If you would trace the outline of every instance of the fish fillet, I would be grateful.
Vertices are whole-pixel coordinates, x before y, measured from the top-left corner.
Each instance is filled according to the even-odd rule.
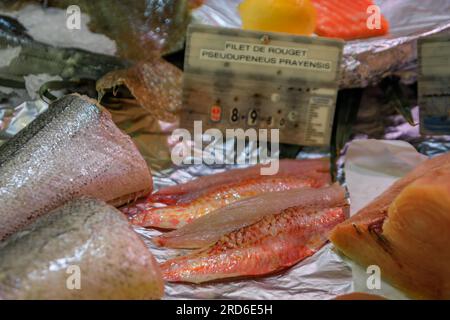
[[[201,177],[189,182],[165,188],[150,196],[148,200],[153,203],[174,204],[185,203],[192,199],[192,195],[198,195],[207,192],[208,189],[215,188],[219,185],[233,183],[256,177],[261,175],[261,168],[268,166],[266,165],[258,165],[243,169],[234,169],[222,173]],[[285,159],[279,161],[279,170],[276,176],[293,176],[310,177],[318,180],[323,181],[323,185],[331,183],[330,166],[328,159],[310,160],[297,160]],[[273,176],[265,176],[268,177],[275,177]]]
[[[321,188],[319,193],[316,189],[311,188],[297,189],[287,191],[268,193],[242,200],[225,207],[205,216],[199,218],[179,229],[164,234],[152,240],[157,244],[164,247],[193,249],[206,247],[215,243],[224,235],[257,222],[266,216],[272,215],[280,212],[285,209],[292,207],[308,207],[319,203],[324,206],[328,207],[345,206],[345,190],[337,185],[332,186]]]
[[[276,177],[274,178],[258,178],[245,180],[234,184],[224,185],[211,189],[207,192],[187,203],[159,208],[150,208],[140,212],[132,218],[132,223],[145,227],[152,227],[166,229],[177,229],[187,224],[220,208],[222,208],[234,202],[260,194],[309,187],[322,187],[321,183],[311,178],[289,177]]]
[[[152,188],[152,179],[148,168],[144,160],[129,137],[122,133],[111,120],[108,112],[89,99],[76,95],[69,95],[55,102],[42,114],[26,128],[0,148],[0,241],[47,212],[60,206],[70,200],[80,196],[91,196],[105,201],[113,205],[119,206],[150,192]]]
[[[157,299],[163,297],[164,285],[159,266],[138,235],[134,232],[121,212],[101,201],[84,197],[66,204],[39,219],[22,231],[15,234],[0,244],[0,299],[128,299]],[[77,284],[76,275],[81,275]]]
[[[308,206],[292,207],[284,210],[277,214],[265,217],[257,223],[227,234],[212,246],[195,252],[191,254],[170,260],[161,265],[163,276],[166,281],[175,282],[183,282],[202,283],[220,279],[267,275],[285,269],[314,254],[327,242],[327,236],[330,230],[339,223],[345,220],[348,212],[348,206],[326,207],[318,203],[314,206]]]
[[[450,299],[450,256],[448,248],[450,241],[450,153],[427,161],[396,183],[367,207],[363,209],[354,217],[335,228],[331,235],[332,242],[346,255],[362,265],[379,265],[383,277],[413,297],[420,298],[443,299]]]
[[[376,3],[372,0],[312,0],[317,12],[317,23],[315,33],[320,36],[350,40],[380,36],[387,34],[389,31],[389,24],[385,17],[381,15],[380,25],[379,28],[368,28],[368,21],[371,22],[370,18],[373,13],[368,13],[368,8]]]

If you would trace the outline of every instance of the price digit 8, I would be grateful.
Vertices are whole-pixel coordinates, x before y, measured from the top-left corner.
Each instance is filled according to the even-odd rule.
[[[239,121],[239,110],[237,108],[233,108],[232,110],[230,119],[232,123],[235,123]]]

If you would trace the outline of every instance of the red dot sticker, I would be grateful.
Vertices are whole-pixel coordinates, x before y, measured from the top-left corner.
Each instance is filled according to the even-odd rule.
[[[219,122],[221,121],[222,111],[221,107],[216,105],[215,105],[211,107],[210,116],[211,121],[215,122]]]

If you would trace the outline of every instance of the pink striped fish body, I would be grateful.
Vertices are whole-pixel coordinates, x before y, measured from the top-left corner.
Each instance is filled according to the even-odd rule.
[[[333,227],[345,220],[348,212],[348,205],[343,205],[331,208],[297,207],[289,208],[276,215],[268,216],[254,224],[228,234],[212,246],[182,257],[169,260],[161,265],[164,279],[171,282],[181,282],[202,283],[220,279],[265,275],[285,269],[314,254],[326,243],[328,234]]]
[[[250,179],[234,184],[220,186],[211,190],[190,202],[179,205],[173,205],[160,208],[150,208],[142,210],[135,215],[132,219],[132,223],[138,225],[145,227],[151,227],[165,229],[177,229],[187,224],[220,208],[224,207],[240,200],[261,194],[271,192],[276,192],[309,187],[318,187],[322,186],[322,182],[311,178],[287,177],[274,177],[272,178],[260,178]]]
[[[193,198],[209,192],[221,185],[228,185],[232,183],[236,183],[259,176],[260,178],[269,177],[309,177],[321,182],[323,185],[331,183],[329,168],[329,163],[328,159],[301,160],[285,159],[279,161],[279,172],[274,176],[261,176],[261,169],[264,165],[258,165],[242,169],[235,169],[212,175],[201,177],[183,184],[164,188],[153,194],[148,198],[148,202],[155,203],[160,203],[170,205],[180,204],[190,202]]]

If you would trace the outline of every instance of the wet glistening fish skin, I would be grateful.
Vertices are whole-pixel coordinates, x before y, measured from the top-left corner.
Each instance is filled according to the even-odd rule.
[[[328,234],[333,227],[345,220],[348,214],[348,205],[330,208],[312,207],[294,207],[286,209],[278,214],[265,217],[259,222],[228,234],[209,248],[200,250],[188,255],[170,260],[161,265],[164,279],[171,282],[181,282],[202,283],[220,279],[266,275],[285,269],[314,254],[326,243]]]
[[[273,178],[257,178],[245,180],[234,184],[224,185],[208,190],[208,192],[195,199],[190,202],[161,208],[150,208],[139,213],[132,218],[132,223],[138,225],[146,227],[153,227],[165,229],[177,229],[187,224],[220,208],[222,208],[237,201],[264,193],[282,191],[310,187],[318,187],[322,186],[321,182],[311,178],[289,177],[275,177]]]
[[[269,166],[260,164],[246,168],[229,170],[225,172],[207,176],[200,177],[194,180],[181,184],[164,188],[148,197],[148,202],[161,203],[171,205],[185,203],[202,194],[206,193],[220,185],[234,183],[259,176],[261,176],[261,169]],[[331,183],[330,167],[328,159],[300,160],[284,159],[279,161],[279,169],[276,175],[266,177],[291,177],[295,176],[304,177],[308,177],[316,179],[323,185]]]
[[[278,213],[287,208],[294,207],[308,207],[320,204],[325,207],[336,207],[345,205],[345,190],[336,184],[331,186],[320,188],[319,193],[316,189],[310,188],[295,189],[287,191],[267,193],[236,202],[226,207],[217,210],[212,213],[197,219],[183,227],[173,231],[165,233],[158,237],[152,238],[153,242],[160,246],[183,249],[195,249],[204,248],[213,244],[226,234],[253,224],[265,217]]]
[[[130,137],[121,132],[112,121],[108,112],[90,99],[76,95],[68,95],[51,104],[48,110],[42,114],[26,128],[9,141],[0,147],[0,241],[42,215],[79,196],[92,196],[116,206],[122,205],[147,194],[152,190],[152,180],[148,167]]]
[[[158,299],[162,297],[164,292],[164,285],[159,266],[143,242],[130,226],[126,218],[116,209],[99,200],[84,197],[68,203],[42,217],[21,231],[15,234],[0,244],[0,299],[40,299]]]

